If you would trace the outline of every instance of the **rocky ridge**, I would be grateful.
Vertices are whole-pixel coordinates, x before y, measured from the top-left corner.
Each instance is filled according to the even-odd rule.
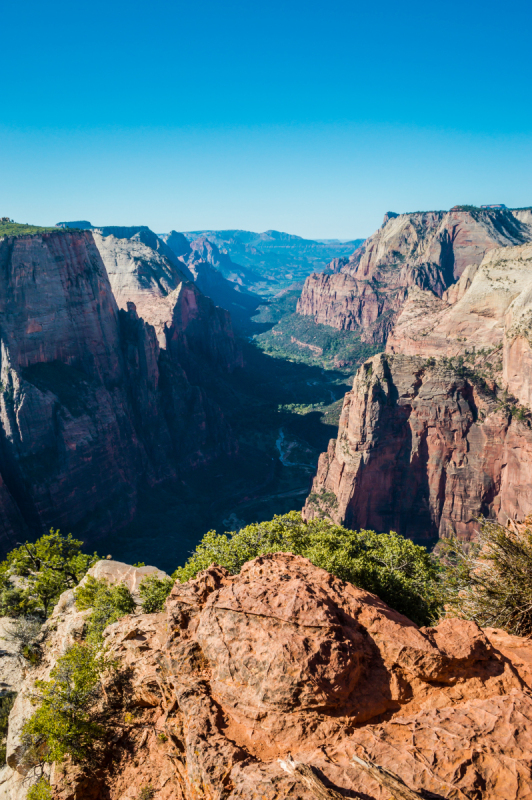
[[[371,800],[387,800],[389,792],[352,762],[353,754],[392,770],[412,789],[435,797],[520,800],[530,797],[531,771],[532,657],[530,641],[458,619],[445,619],[436,627],[421,629],[380,601],[377,597],[329,575],[300,556],[279,553],[260,557],[246,564],[236,577],[214,565],[187,584],[175,583],[164,613],[131,615],[110,626],[105,633],[108,652],[118,660],[120,681],[108,679],[104,690],[113,710],[98,765],[51,771],[55,800],[133,800],[147,786],[162,800],[250,800],[312,799],[314,795],[278,762],[290,756],[311,766],[325,783],[347,797],[361,796]],[[76,612],[71,592],[62,596],[42,635],[46,662],[27,678],[10,719],[8,765],[0,776],[0,798],[23,800],[24,754],[17,735],[29,710],[24,705],[34,679],[46,675],[60,652],[83,634],[85,612]]]
[[[242,354],[236,342],[229,313],[224,309],[217,306],[185,275],[191,272],[182,261],[174,257],[173,263],[156,248],[139,240],[136,236],[120,238],[111,233],[103,234],[93,232],[94,239],[108,273],[111,287],[119,308],[128,310],[128,303],[133,303],[138,314],[146,322],[154,327],[160,348],[177,353],[177,362],[191,370],[195,369],[194,359],[202,356],[208,360],[212,369],[229,372],[243,365]],[[151,234],[161,246],[166,246],[155,234]],[[111,229],[119,234],[120,228]]]
[[[525,314],[530,304],[532,280],[532,244],[526,244],[515,247],[496,248],[488,251],[480,263],[468,266],[458,281],[454,284],[439,298],[432,293],[416,289],[410,292],[409,297],[397,319],[394,329],[387,343],[388,353],[421,354],[428,356],[454,356],[462,354],[466,348],[478,350],[502,346],[504,340],[511,338],[510,330],[519,326],[518,320]]]
[[[359,239],[346,242],[335,240],[309,240],[293,235],[273,230],[269,230],[262,233],[239,230],[205,230],[185,233],[190,242],[209,240],[228,261],[221,260],[217,266],[225,277],[238,282],[247,290],[263,295],[271,295],[296,283],[302,283],[311,272],[323,269],[331,259],[347,256],[364,240]]]
[[[190,276],[198,288],[218,305],[230,312],[233,320],[240,321],[249,320],[250,315],[254,313],[261,302],[261,298],[247,291],[243,287],[249,277],[246,270],[233,263],[227,253],[221,252],[216,245],[204,237],[199,237],[190,243],[183,234],[173,231],[161,237],[173,251],[175,256],[185,263]]]
[[[388,213],[381,228],[364,242],[343,265],[333,264],[333,274],[316,273],[307,278],[298,306],[298,313],[313,316],[316,322],[345,330],[360,330],[364,341],[384,344],[393,326],[396,317],[413,289],[427,290],[439,297],[471,265],[478,265],[486,252],[492,248],[524,244],[532,239],[529,212],[513,212],[506,210],[475,210],[471,211],[425,212],[397,215]]]

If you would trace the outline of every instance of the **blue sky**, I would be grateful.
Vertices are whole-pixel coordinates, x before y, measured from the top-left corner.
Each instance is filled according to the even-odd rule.
[[[353,238],[368,235],[381,223],[384,212],[447,208],[454,204],[501,202],[517,207],[532,204],[532,95],[530,37],[532,10],[530,2],[393,2],[365,3],[340,1],[200,2],[79,2],[20,0],[2,7],[0,131],[0,212],[22,222],[52,224],[60,220],[86,218],[97,224],[146,224],[158,231],[209,228],[281,229],[309,237]]]

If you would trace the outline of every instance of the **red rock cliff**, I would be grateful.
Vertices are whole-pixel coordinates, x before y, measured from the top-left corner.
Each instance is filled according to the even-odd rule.
[[[92,536],[126,525],[135,511],[139,481],[152,482],[176,475],[180,469],[204,463],[220,454],[233,452],[236,445],[219,409],[209,398],[204,387],[193,383],[176,356],[165,356],[163,364],[154,328],[137,317],[133,304],[127,312],[118,310],[101,257],[90,232],[64,232],[0,239],[1,394],[0,399],[0,498],[4,547],[26,532],[39,533],[53,525]],[[215,327],[205,321],[215,343],[207,355],[216,358],[224,346],[223,320]],[[199,345],[194,331],[179,349],[181,354]],[[229,362],[232,352],[230,345],[224,355]]]
[[[504,522],[509,518],[522,518],[532,510],[532,430],[527,423],[512,416],[489,390],[479,388],[446,364],[417,357],[379,354],[362,365],[354,379],[353,390],[346,394],[339,426],[338,439],[331,441],[328,451],[321,455],[311,494],[305,505],[304,516],[310,518],[324,513],[351,528],[366,528],[382,531],[392,530],[416,539],[456,534],[466,540],[474,534],[476,517],[481,514],[493,516]]]
[[[446,288],[458,278],[470,264],[480,264],[485,253],[492,248],[520,244],[532,240],[532,228],[526,221],[522,221],[509,211],[472,211],[430,212],[386,216],[383,226],[358,248],[338,274],[328,275],[316,273],[307,278],[297,309],[298,313],[313,316],[317,322],[346,330],[360,330],[364,341],[385,342],[398,312],[405,302],[412,287],[428,290],[441,297]]]
[[[241,350],[235,339],[230,316],[226,310],[218,306],[187,278],[184,272],[190,274],[187,266],[175,258],[173,263],[165,254],[136,238],[118,238],[112,234],[102,235],[98,232],[93,233],[95,241],[108,273],[112,289],[119,307],[126,310],[128,302],[133,302],[139,315],[155,328],[160,347],[166,349],[170,342],[180,341],[180,358],[187,360],[190,369],[194,369],[197,357],[205,357],[216,371],[230,372],[243,365]],[[120,233],[121,228],[114,228],[115,233]]]

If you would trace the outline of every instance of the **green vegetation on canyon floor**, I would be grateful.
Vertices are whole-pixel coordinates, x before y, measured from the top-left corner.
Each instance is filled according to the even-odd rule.
[[[273,356],[311,365],[316,365],[328,370],[340,370],[350,374],[364,361],[382,349],[382,345],[374,345],[362,342],[359,335],[352,331],[342,330],[315,322],[313,317],[296,313],[297,301],[301,293],[299,288],[293,288],[272,299],[269,304],[259,307],[258,313],[253,317],[253,322],[268,329],[254,335],[255,342],[262,351]]]
[[[337,426],[345,392],[350,389],[353,370],[324,370],[321,366],[298,362],[264,353],[255,341],[242,341],[246,370],[238,370],[215,387],[217,400],[238,441],[239,451],[233,459],[220,459],[197,473],[191,471],[182,480],[141,488],[137,517],[127,527],[102,540],[99,545],[121,561],[143,561],[150,552],[150,561],[169,573],[190,555],[206,530],[213,528],[221,532],[302,508],[320,454],[337,434]],[[205,486],[209,489],[206,503]]]

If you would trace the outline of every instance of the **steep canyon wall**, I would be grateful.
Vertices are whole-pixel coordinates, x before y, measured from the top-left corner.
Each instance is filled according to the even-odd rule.
[[[381,228],[366,240],[340,268],[335,263],[333,274],[314,273],[307,279],[298,304],[298,313],[313,316],[317,322],[344,330],[360,330],[363,340],[384,344],[399,311],[414,286],[440,296],[472,264],[478,265],[487,251],[495,247],[519,245],[532,240],[532,228],[527,221],[522,221],[509,211],[474,211],[424,212],[397,215],[388,213]]]
[[[242,363],[228,315],[183,278],[165,257],[137,241],[133,244],[143,252],[116,260],[112,286],[92,233],[63,230],[40,235],[2,238],[0,242],[0,285],[1,388],[0,399],[0,544],[6,548],[23,535],[41,533],[51,526],[74,530],[90,538],[123,527],[136,513],[138,487],[143,481],[152,484],[236,451],[237,445],[217,404],[208,396],[212,370],[231,371]],[[135,300],[146,315],[144,320],[135,308]],[[154,257],[160,272],[155,276]]]

